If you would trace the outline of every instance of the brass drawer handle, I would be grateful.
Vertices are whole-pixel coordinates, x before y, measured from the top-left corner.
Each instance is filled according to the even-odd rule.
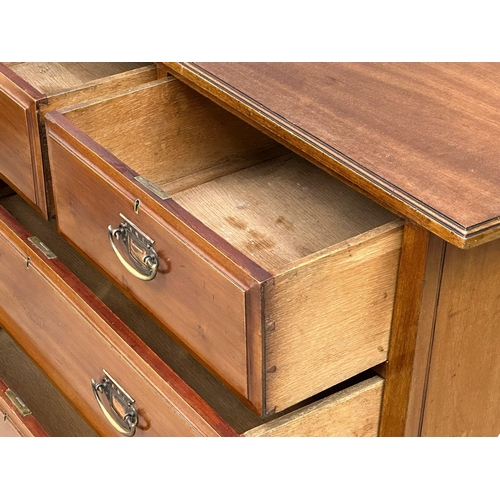
[[[124,436],[131,437],[135,435],[138,422],[138,415],[136,409],[132,406],[135,402],[111,377],[104,369],[104,376],[100,382],[92,381],[92,389],[95,397],[100,408],[113,428]],[[104,404],[100,398],[102,394],[108,403]]]
[[[123,220],[115,230],[112,226],[108,226],[108,236],[113,250],[121,263],[133,276],[144,281],[149,281],[154,279],[157,273],[159,263],[158,256],[153,247],[154,241],[145,234],[136,226],[120,213]],[[125,259],[114,241],[122,241],[128,252],[129,260]]]

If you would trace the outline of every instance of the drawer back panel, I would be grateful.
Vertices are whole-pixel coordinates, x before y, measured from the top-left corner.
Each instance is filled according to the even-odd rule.
[[[236,171],[284,153],[285,149],[263,134],[178,81],[167,78],[97,102],[62,111],[69,120],[122,161],[170,194],[197,184],[201,181],[218,177],[232,171]]]

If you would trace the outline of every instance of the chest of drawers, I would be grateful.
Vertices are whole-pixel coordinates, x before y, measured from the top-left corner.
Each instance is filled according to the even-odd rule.
[[[57,222],[44,221],[16,196],[5,197],[0,219],[0,285],[4,299],[0,307],[0,323],[59,390],[96,433],[103,435],[485,435],[499,433],[494,396],[500,348],[494,336],[496,259],[496,227],[484,205],[464,215],[429,171],[426,184],[422,162],[438,150],[442,169],[451,177],[455,150],[438,148],[444,143],[459,146],[456,105],[450,112],[455,136],[438,135],[423,154],[422,143],[435,124],[426,99],[444,106],[439,85],[459,85],[445,76],[449,70],[463,75],[467,68],[403,66],[192,64],[169,63],[135,70],[142,79],[56,106],[43,115],[43,142]],[[472,78],[462,89],[460,118],[470,120]],[[412,120],[377,101],[383,89]],[[465,176],[457,163],[454,179],[481,184],[479,176]],[[6,169],[3,178],[33,204]],[[1,143],[3,158],[12,157],[12,140]],[[417,79],[422,71],[435,79],[435,86]],[[16,376],[0,375],[15,391]],[[478,321],[484,331],[479,339],[471,333]],[[488,349],[485,371],[478,360]]]

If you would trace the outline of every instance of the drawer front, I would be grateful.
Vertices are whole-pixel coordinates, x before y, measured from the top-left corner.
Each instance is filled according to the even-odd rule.
[[[22,80],[6,67],[0,64],[0,176],[21,194],[28,201],[38,209],[42,214],[46,215],[46,201],[37,113],[37,100],[43,97],[34,89],[30,89],[26,83],[26,91],[20,87]]]
[[[21,415],[9,396],[16,398],[16,395],[11,392],[6,384],[0,378],[0,437],[43,437],[47,435],[43,428],[38,422],[34,416],[30,414]]]
[[[245,286],[228,277],[208,261],[209,256],[203,256],[194,249],[164,221],[156,217],[148,208],[151,198],[144,196],[137,213],[134,212],[135,200],[139,195],[133,195],[111,179],[95,164],[81,158],[54,140],[51,134],[49,142],[58,225],[59,231],[94,262],[145,309],[175,334],[183,343],[241,394],[247,397],[247,359],[245,304]],[[159,267],[155,278],[150,281],[143,281],[133,276],[120,262],[109,241],[108,226],[117,228],[122,220],[121,213],[154,241],[153,247],[159,256]],[[126,253],[122,247],[124,258],[128,260]]]
[[[149,436],[233,435],[234,431],[223,421],[173,372],[56,259],[48,259],[26,239],[30,236],[4,209],[0,210],[0,322],[93,427],[102,435],[118,435],[111,424],[112,419],[105,416],[98,403],[92,387],[92,380],[99,382],[104,379],[104,369],[135,401],[134,406],[138,415],[136,435]],[[120,399],[116,392],[103,390],[97,394],[108,413],[112,413],[105,396],[109,394],[119,415],[123,417]]]

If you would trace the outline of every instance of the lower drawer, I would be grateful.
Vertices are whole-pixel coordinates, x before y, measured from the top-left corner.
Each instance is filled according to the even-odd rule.
[[[82,415],[100,435],[174,436],[295,435],[377,435],[383,380],[377,376],[369,377],[350,387],[343,386],[341,391],[331,391],[326,397],[292,409],[283,414],[261,418],[248,408],[138,309],[61,239],[53,224],[42,219],[16,195],[1,202],[21,222],[23,227],[4,209],[0,207],[0,295],[4,298],[0,304],[0,321]],[[44,245],[33,239],[23,226],[42,240]],[[47,245],[59,256],[60,260],[47,251]]]

